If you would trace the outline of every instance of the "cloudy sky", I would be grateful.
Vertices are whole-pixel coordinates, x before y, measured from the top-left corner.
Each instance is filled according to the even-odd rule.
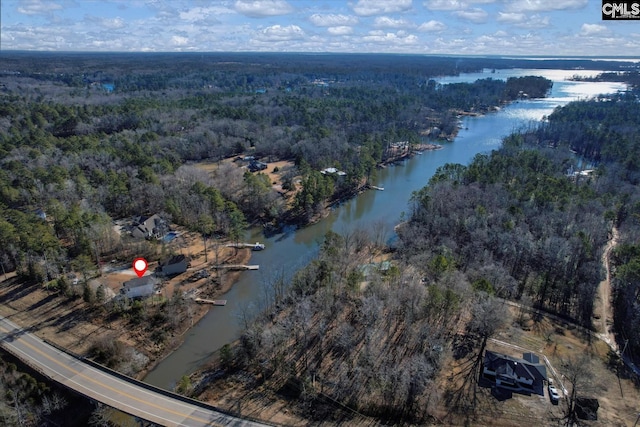
[[[600,0],[227,0],[1,0],[0,46],[2,50],[109,51],[279,51],[302,52],[389,52],[394,53],[539,55],[640,56],[640,21],[602,21]]]

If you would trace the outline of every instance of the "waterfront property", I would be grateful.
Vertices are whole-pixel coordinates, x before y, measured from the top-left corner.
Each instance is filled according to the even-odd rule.
[[[158,267],[158,272],[166,276],[180,274],[186,272],[190,264],[189,258],[184,255],[181,254],[170,257],[161,262]]]
[[[134,278],[125,282],[120,290],[121,295],[131,299],[138,298],[144,298],[153,295],[155,292],[155,287],[157,283],[156,276],[151,275],[138,278]]]

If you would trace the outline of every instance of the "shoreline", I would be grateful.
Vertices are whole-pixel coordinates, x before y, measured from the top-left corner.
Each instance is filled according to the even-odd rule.
[[[71,301],[62,296],[53,299],[56,306],[61,306],[72,315],[74,324],[70,329],[63,329],[41,313],[33,313],[30,309],[32,303],[19,307],[12,296],[8,297],[0,290],[1,313],[20,318],[20,325],[26,329],[32,329],[36,334],[78,354],[86,355],[91,346],[108,335],[119,340],[146,357],[148,361],[143,368],[129,374],[135,378],[143,379],[161,363],[184,343],[184,335],[200,322],[213,307],[194,303],[190,322],[185,319],[181,322],[184,327],[174,331],[164,344],[155,344],[150,338],[150,333],[143,330],[132,329],[124,319],[118,319],[114,322],[107,320],[105,316],[96,315],[96,310],[80,300]],[[294,221],[300,229],[313,224],[327,217],[335,206],[355,197],[370,188],[368,184],[363,184],[358,189],[335,200],[328,202],[322,210],[304,223]],[[224,285],[218,288],[207,290],[201,295],[214,299],[229,292],[239,279],[240,271],[226,272]],[[53,294],[36,284],[21,284],[31,289],[37,302],[50,298]],[[251,249],[240,249],[233,255],[231,263],[244,264],[251,259]],[[424,151],[441,149],[443,145],[422,143],[415,149]],[[417,154],[412,151],[393,161],[397,161]],[[5,285],[7,280],[0,280],[1,286]],[[84,339],[78,339],[78,330]],[[455,137],[457,130],[449,137]],[[21,286],[13,282],[12,285]]]
[[[9,318],[25,330],[58,346],[86,358],[92,346],[100,342],[117,340],[137,354],[143,355],[148,360],[140,369],[127,370],[126,366],[116,367],[117,371],[137,379],[142,380],[165,359],[180,347],[184,342],[184,336],[205,317],[212,306],[197,304],[189,299],[185,299],[181,315],[180,327],[174,331],[163,345],[154,344],[150,332],[144,328],[144,320],[139,326],[133,327],[124,316],[112,321],[101,306],[89,306],[81,297],[71,298],[48,290],[40,284],[24,282],[18,278],[14,271],[0,277],[0,315]],[[201,295],[214,299],[229,292],[237,282],[241,271],[226,272],[223,286],[214,288],[201,286]],[[232,263],[247,263],[252,255],[250,249],[240,249],[231,257]],[[186,315],[188,307],[192,308],[191,323]],[[158,303],[156,302],[149,306],[152,310]]]
[[[192,324],[174,336],[178,339],[172,340],[172,345],[167,347],[166,351],[161,352],[155,360],[138,373],[136,375],[136,379],[143,381],[145,377],[157,367],[161,363],[178,349],[184,342],[184,337],[192,328],[196,327],[201,320],[215,307],[207,304],[197,304],[193,303],[196,308],[192,317]],[[230,291],[237,282],[242,271],[231,271],[226,274],[225,284],[213,293],[207,295],[207,298],[216,299],[224,295]],[[238,249],[238,253],[234,258],[233,263],[240,264],[246,264],[251,258],[251,249]],[[192,301],[187,301],[187,303],[192,304]]]

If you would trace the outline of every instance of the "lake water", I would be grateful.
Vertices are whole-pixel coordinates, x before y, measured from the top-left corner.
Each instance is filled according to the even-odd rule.
[[[252,230],[246,241],[266,243],[266,250],[252,253],[251,264],[260,264],[260,270],[245,272],[231,290],[220,298],[228,301],[225,307],[213,307],[207,315],[185,335],[183,344],[146,376],[145,382],[164,388],[172,388],[183,375],[191,373],[204,365],[220,347],[237,339],[241,331],[242,318],[259,307],[271,280],[279,274],[289,275],[313,259],[326,232],[330,230],[341,233],[360,227],[381,227],[387,236],[391,236],[393,228],[408,209],[408,202],[413,192],[425,186],[437,168],[447,163],[468,164],[474,156],[499,147],[502,138],[525,125],[540,121],[557,107],[574,100],[587,98],[599,94],[613,93],[626,88],[624,84],[575,82],[565,80],[573,75],[592,76],[601,72],[592,70],[567,71],[563,70],[517,70],[488,71],[436,79],[439,83],[472,82],[480,78],[505,79],[512,76],[537,75],[553,80],[554,86],[548,98],[515,102],[494,113],[479,117],[466,117],[462,119],[460,132],[452,143],[444,143],[443,150],[427,151],[399,165],[380,170],[374,184],[383,187],[384,191],[368,191],[334,209],[329,216],[318,223],[299,230],[293,230],[265,239],[258,230]]]

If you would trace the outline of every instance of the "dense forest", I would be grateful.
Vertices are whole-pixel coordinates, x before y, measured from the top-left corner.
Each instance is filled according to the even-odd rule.
[[[127,251],[112,230],[112,220],[154,214],[204,234],[237,237],[248,222],[280,222],[297,218],[307,220],[323,209],[326,201],[354,193],[383,159],[386,144],[401,140],[419,142],[421,132],[428,131],[435,137],[452,135],[457,130],[457,114],[462,111],[480,112],[522,96],[545,96],[551,82],[535,77],[516,78],[505,81],[488,79],[469,84],[437,85],[432,76],[480,69],[486,62],[445,58],[384,62],[377,57],[358,57],[353,61],[285,56],[177,56],[170,67],[164,55],[64,55],[3,53],[0,93],[0,237],[4,243],[0,255],[3,271],[16,270],[35,281],[49,281],[68,269],[70,260],[85,268],[91,259],[120,256]],[[223,163],[212,175],[199,169],[192,163],[205,160],[218,162],[233,155],[247,155],[267,161],[286,159],[296,161],[285,190],[295,190],[294,176],[300,181],[295,203],[289,206],[265,176]],[[346,171],[346,180],[318,173],[320,169],[331,166]]]
[[[413,264],[430,266],[424,271],[430,278],[442,273],[442,264],[463,270],[479,288],[499,296],[516,300],[529,299],[534,305],[576,320],[590,328],[596,287],[603,276],[601,261],[602,252],[614,226],[620,231],[622,243],[614,252],[615,302],[616,323],[622,342],[628,338],[634,353],[638,355],[640,293],[633,265],[637,262],[638,220],[640,169],[640,130],[636,118],[640,113],[636,90],[624,94],[571,103],[550,115],[547,121],[532,129],[506,138],[502,148],[487,155],[478,155],[469,166],[449,165],[440,168],[427,187],[414,195],[411,221],[401,230],[403,255]]]
[[[639,115],[638,90],[606,98],[575,102],[555,111],[543,124],[506,137],[500,149],[477,156],[469,165],[451,164],[440,167],[427,186],[413,195],[409,219],[397,228],[399,239],[392,264],[368,264],[381,248],[374,228],[353,230],[344,235],[327,234],[318,257],[295,276],[289,284],[275,283],[273,297],[255,322],[248,322],[239,346],[224,348],[220,366],[228,372],[254,372],[257,383],[291,389],[314,417],[328,417],[321,404],[327,396],[362,414],[388,419],[424,422],[436,401],[473,403],[472,393],[464,396],[439,389],[437,380],[446,352],[471,354],[472,372],[478,367],[488,338],[505,322],[505,308],[499,299],[509,299],[545,310],[591,328],[596,287],[603,278],[602,255],[614,227],[621,233],[621,243],[614,252],[614,305],[616,326],[622,346],[628,338],[627,355],[640,356],[640,280],[638,238],[639,199],[637,157],[640,126],[631,118]],[[460,342],[460,330],[471,341]],[[585,174],[585,165],[594,164]]]
[[[414,196],[414,207],[409,224],[402,229],[403,252],[410,263],[430,266],[425,272],[430,278],[442,274],[442,265],[463,270],[472,278],[472,282],[485,291],[506,298],[531,297],[536,305],[575,319],[589,325],[595,289],[600,280],[600,254],[609,234],[611,215],[606,215],[608,205],[599,199],[589,183],[574,182],[565,173],[571,163],[569,150],[526,150],[520,136],[513,136],[505,141],[502,149],[488,155],[478,155],[468,167],[450,165],[440,168],[427,187]]]
[[[97,260],[127,259],[153,252],[153,242],[124,240],[114,234],[113,220],[154,213],[199,233],[237,239],[248,224],[308,219],[323,209],[327,201],[353,192],[374,174],[390,142],[448,138],[455,134],[460,113],[481,113],[521,97],[544,97],[552,82],[535,77],[439,85],[436,76],[504,67],[584,67],[590,61],[536,61],[477,58],[352,55],[215,55],[39,54],[2,51],[0,79],[0,261],[3,274],[15,270],[26,284],[52,283],[68,287],[63,273],[91,271]],[[221,361],[227,370],[245,370],[280,387],[292,387],[318,419],[326,417],[312,389],[357,410],[386,419],[426,420],[432,402],[442,397],[434,384],[457,331],[467,331],[478,356],[502,319],[503,309],[495,297],[515,299],[569,317],[589,326],[595,287],[601,276],[600,256],[612,226],[619,228],[624,241],[615,253],[617,325],[622,331],[639,331],[637,222],[638,206],[637,94],[630,94],[575,103],[553,113],[543,125],[509,137],[499,151],[477,157],[471,164],[442,166],[427,187],[415,194],[409,220],[398,228],[399,242],[394,261],[383,268],[371,259],[385,250],[375,226],[341,235],[328,234],[317,258],[288,283],[278,280],[258,319],[244,318],[246,329],[239,346],[221,351]],[[298,191],[289,206],[265,176],[222,161],[246,155],[268,162],[283,159],[292,160],[290,191]],[[598,166],[590,176],[577,174],[579,157]],[[347,172],[344,180],[319,173],[324,167],[335,167]],[[212,173],[196,167],[201,160],[218,163]],[[639,336],[629,337],[630,352],[640,351]],[[618,71],[621,64],[601,62],[598,67]]]

